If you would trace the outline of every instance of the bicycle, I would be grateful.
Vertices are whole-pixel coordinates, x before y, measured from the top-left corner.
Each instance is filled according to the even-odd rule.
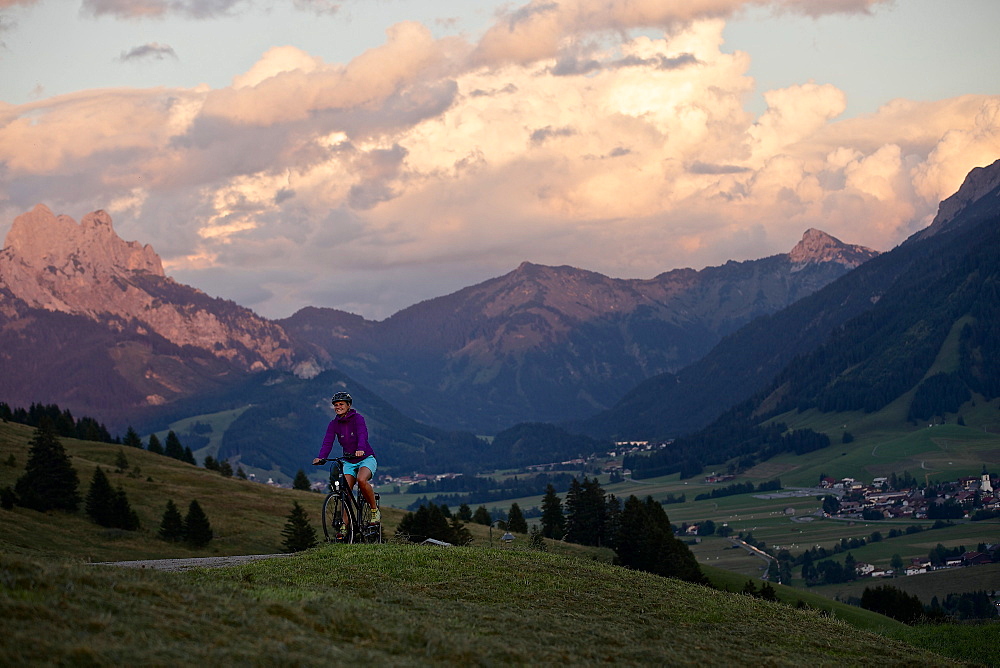
[[[322,459],[314,465],[320,465],[330,462],[336,462],[336,466],[330,468],[330,490],[323,502],[322,520],[324,534],[326,542],[361,543],[384,543],[381,524],[371,520],[373,510],[364,498],[359,485],[356,495],[352,494],[347,484],[343,471],[344,457]],[[376,492],[376,503],[380,497]]]

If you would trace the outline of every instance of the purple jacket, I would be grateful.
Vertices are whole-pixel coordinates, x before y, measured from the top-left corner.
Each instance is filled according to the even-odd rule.
[[[339,439],[343,451],[343,455],[350,463],[356,463],[368,456],[374,456],[374,452],[368,440],[368,431],[364,418],[352,408],[343,416],[336,416],[329,424],[317,458],[326,458],[332,449],[334,441]],[[364,457],[355,457],[353,453],[360,449],[365,453]]]

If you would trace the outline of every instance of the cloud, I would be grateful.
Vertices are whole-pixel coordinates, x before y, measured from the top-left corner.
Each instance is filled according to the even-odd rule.
[[[476,57],[480,63],[527,63],[556,56],[568,46],[574,47],[580,38],[602,33],[623,34],[637,28],[659,28],[670,31],[694,21],[731,16],[740,10],[755,5],[769,6],[775,11],[800,13],[815,17],[833,13],[866,13],[875,5],[892,3],[892,0],[736,0],[689,0],[685,2],[664,2],[660,0],[632,0],[628,2],[609,2],[605,0],[532,0],[527,5],[503,12],[497,21],[484,35],[477,46]]]
[[[123,51],[119,57],[119,61],[126,62],[135,60],[150,59],[161,60],[168,57],[176,59],[177,55],[174,49],[170,46],[153,42],[147,44],[135,47],[127,51]]]
[[[96,17],[107,16],[128,20],[177,16],[198,20],[215,18],[234,14],[253,7],[255,3],[250,0],[82,0],[81,13]],[[291,6],[298,10],[319,15],[332,15],[339,11],[343,3],[330,0],[291,0]],[[276,0],[270,3],[264,3],[265,8],[270,5],[287,3],[289,0]],[[20,0],[24,5],[34,0]],[[11,0],[0,0],[0,8],[4,7],[2,3]]]
[[[603,2],[529,3],[521,13],[502,15],[477,44],[456,37],[436,38],[420,23],[400,23],[388,31],[384,43],[345,63],[331,63],[293,46],[271,48],[228,86],[84,91],[18,105],[0,104],[0,213],[6,221],[41,202],[77,218],[96,208],[109,209],[122,236],[153,244],[170,273],[211,293],[238,299],[268,316],[284,316],[308,304],[354,309],[373,317],[510,270],[524,260],[579,266],[615,276],[648,277],[677,266],[699,266],[787,252],[810,226],[847,240],[885,250],[930,221],[940,200],[955,191],[968,171],[1000,157],[1000,96],[969,96],[937,101],[894,100],[873,114],[841,120],[846,96],[833,85],[807,81],[761,93],[768,108],[755,116],[744,105],[755,88],[748,54],[723,50],[723,19],[697,17],[733,11],[741,2],[698,0],[685,4],[690,20],[667,19],[663,2],[620,3],[612,22]],[[533,30],[549,21],[560,45],[550,56],[484,67],[482,57],[494,31]],[[872,2],[781,3],[780,8],[797,12],[864,11]],[[606,27],[670,23],[659,36],[604,32]],[[571,9],[597,12],[567,20]]]
[[[333,14],[339,11],[342,3],[338,2],[333,2],[329,0],[293,0],[293,6],[300,10],[311,12],[322,15],[327,14]]]
[[[242,4],[248,4],[248,0],[83,0],[80,12],[97,17],[107,15],[124,19],[156,18],[175,14],[194,19],[206,19],[228,14],[236,7]]]

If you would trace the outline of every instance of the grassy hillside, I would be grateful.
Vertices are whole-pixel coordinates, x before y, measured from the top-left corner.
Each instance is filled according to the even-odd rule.
[[[306,510],[319,538],[323,536],[320,516],[323,494],[272,487],[260,483],[222,477],[217,473],[137,448],[60,438],[80,479],[79,493],[85,497],[94,469],[100,465],[116,488],[120,484],[141,522],[141,530],[132,532],[102,528],[90,521],[82,509],[74,514],[55,512],[43,513],[19,507],[0,511],[0,544],[5,552],[70,557],[83,561],[96,561],[276,553],[281,551],[282,532],[295,500]],[[191,500],[197,500],[209,518],[215,537],[207,547],[198,549],[157,539],[157,532],[168,499],[172,499],[184,515]],[[20,424],[0,423],[0,488],[11,486],[24,471],[33,429]],[[552,551],[610,560],[611,552],[552,541]],[[387,535],[392,535],[405,512],[385,506],[382,519]],[[488,527],[469,525],[475,545],[489,545]],[[125,455],[130,468],[118,472],[115,465],[120,452]]]
[[[321,665],[376,662],[385,665],[530,664],[723,665],[750,662],[771,666],[832,665],[938,666],[959,665],[938,654],[812,612],[639,573],[596,562],[517,550],[386,545],[382,546],[327,546],[287,559],[265,561],[223,569],[171,573],[78,564],[5,555],[0,560],[5,581],[0,593],[0,628],[6,641],[0,646],[0,660],[4,665],[49,664],[126,665]]]
[[[64,439],[85,492],[95,466],[105,468],[114,485],[121,484],[144,526],[137,532],[108,531],[90,522],[83,513],[41,513],[21,508],[0,511],[0,631],[9,642],[0,643],[2,665],[41,663],[134,664],[246,663],[311,665],[378,659],[397,665],[449,663],[619,662],[628,664],[711,665],[749,659],[772,665],[859,663],[876,651],[885,665],[953,665],[943,656],[976,659],[968,650],[994,642],[980,631],[960,648],[876,614],[779,585],[780,605],[612,567],[610,551],[548,541],[548,554],[528,550],[524,535],[509,549],[489,548],[489,528],[471,524],[473,547],[445,549],[396,544],[380,546],[324,546],[293,557],[224,569],[171,573],[114,568],[84,562],[268,553],[279,551],[281,529],[295,499],[309,511],[317,530],[321,495],[235,480],[164,457],[119,446]],[[217,536],[207,548],[197,550],[161,541],[154,535],[168,497],[183,507],[195,497],[206,511]],[[0,423],[0,486],[12,485],[23,469],[32,430],[21,425]],[[741,590],[744,576],[709,568],[708,575],[720,589]],[[391,533],[403,512],[385,508],[386,529]],[[115,473],[115,460],[122,451],[130,467]],[[796,610],[793,606],[801,600],[813,610]],[[906,643],[937,649],[937,655]]]

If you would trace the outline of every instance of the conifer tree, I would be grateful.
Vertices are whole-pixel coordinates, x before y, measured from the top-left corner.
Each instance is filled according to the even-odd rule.
[[[139,528],[139,518],[128,502],[127,496],[123,488],[119,485],[116,489],[112,489],[109,480],[101,468],[97,467],[92,478],[85,502],[85,508],[88,515],[99,525],[110,528],[118,528],[131,531]]]
[[[81,499],[78,491],[79,479],[61,443],[55,435],[52,420],[42,416],[32,438],[27,462],[24,474],[16,481],[14,489],[21,506],[41,511],[56,509],[71,512],[76,511],[79,506]]]
[[[195,547],[202,547],[206,545],[213,539],[214,535],[208,519],[197,500],[192,500],[189,506],[188,512],[184,520],[184,541]]]
[[[461,520],[457,515],[453,515],[449,521],[450,535],[450,539],[446,542],[450,542],[454,545],[464,546],[469,545],[472,541],[472,535]]]
[[[642,502],[633,495],[625,502],[618,534],[615,540],[618,561],[621,565],[638,570],[697,583],[704,583],[705,579],[695,558],[686,545],[673,536],[668,518],[661,505],[651,497]]]
[[[242,468],[242,466],[239,466],[236,473],[236,477],[237,477],[243,480],[247,480],[248,478],[246,473]],[[225,463],[228,464],[228,461]],[[230,469],[231,471],[231,466]]]
[[[549,484],[546,488],[546,492],[542,502],[541,530],[543,537],[560,540],[564,537],[565,533],[566,522],[561,501],[557,494],[553,485]]]
[[[219,464],[213,456],[207,455],[204,459],[203,466],[206,470],[219,471]]]
[[[490,512],[482,505],[477,508],[472,517],[472,522],[483,525],[487,525],[491,524],[492,520]]]
[[[511,532],[522,533],[526,534],[528,531],[527,523],[518,504],[516,502],[511,505],[507,522],[507,530]]]
[[[116,469],[120,472],[125,471],[129,469],[129,463],[125,454],[123,450],[119,449],[118,453],[116,457]]]
[[[127,429],[126,435],[124,439],[123,444],[130,447],[142,448],[142,442],[140,437],[133,427],[129,426]]]
[[[459,508],[457,515],[458,518],[463,521],[466,522],[472,521],[472,511],[470,507],[467,503],[462,503]]]
[[[156,434],[151,434],[148,441],[147,450],[152,453],[162,455],[164,454],[164,450]]]
[[[164,540],[174,542],[181,542],[184,538],[184,522],[178,508],[172,500],[168,500],[165,510],[162,517],[159,529],[159,537]]]
[[[196,461],[192,449],[188,446],[184,446],[183,453],[180,459],[185,462],[197,466]]]
[[[294,478],[293,483],[293,489],[297,490],[308,491],[310,490],[310,481],[303,469],[300,468]]]
[[[581,484],[574,478],[566,498],[567,526],[567,540],[580,544],[598,546],[608,543],[608,537],[605,532],[607,527],[607,508],[603,490],[596,477],[592,481],[585,476]]]
[[[421,506],[415,512],[407,513],[399,524],[398,533],[412,542],[421,542],[428,538],[451,543],[455,540],[450,525],[438,506],[432,502]]]
[[[124,490],[120,485],[116,488],[113,504],[113,527],[131,531],[136,530],[140,528],[140,522],[137,514],[131,507]]]
[[[107,527],[115,527],[115,511],[116,495],[106,475],[101,468],[97,466],[92,477],[85,501],[85,510],[89,517],[100,526]]]
[[[16,505],[17,499],[16,494],[10,486],[4,486],[0,491],[0,507],[6,510],[11,510]]]
[[[310,523],[307,513],[296,500],[282,531],[284,538],[282,542],[282,550],[289,553],[305,550],[316,546],[317,542],[316,532]]]
[[[533,525],[530,531],[529,546],[533,549],[538,551],[547,552],[548,548],[544,540],[544,537],[542,532],[538,525]]]
[[[165,443],[164,454],[169,457],[182,461],[184,461],[185,455],[184,449],[180,441],[175,432],[171,430],[168,432]]]
[[[228,460],[225,460],[220,463],[219,468],[219,472],[221,476],[229,478],[233,476],[233,470],[231,465]],[[241,477],[246,480],[246,475],[244,473]],[[242,469],[239,470],[242,472]]]

